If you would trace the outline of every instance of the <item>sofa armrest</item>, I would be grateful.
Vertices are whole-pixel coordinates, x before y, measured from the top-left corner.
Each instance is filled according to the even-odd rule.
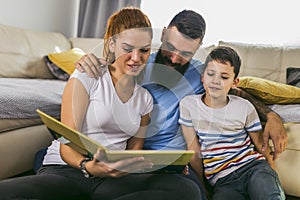
[[[43,56],[44,56],[50,53],[56,53],[65,51],[69,50],[71,46],[69,40],[65,36],[60,33],[54,32],[44,32],[26,29],[0,24],[0,77],[11,78],[54,78],[43,60]]]

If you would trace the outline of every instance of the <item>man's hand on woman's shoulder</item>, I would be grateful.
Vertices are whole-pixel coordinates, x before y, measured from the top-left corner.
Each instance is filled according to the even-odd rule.
[[[107,64],[105,60],[98,58],[92,53],[88,53],[80,58],[75,64],[75,68],[81,72],[84,73],[85,71],[89,77],[98,79],[98,78],[102,76],[102,68]]]

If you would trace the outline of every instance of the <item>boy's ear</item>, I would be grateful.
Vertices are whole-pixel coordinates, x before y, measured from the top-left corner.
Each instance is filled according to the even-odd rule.
[[[232,88],[237,88],[238,86],[239,80],[238,76],[237,78],[233,80],[233,83]]]

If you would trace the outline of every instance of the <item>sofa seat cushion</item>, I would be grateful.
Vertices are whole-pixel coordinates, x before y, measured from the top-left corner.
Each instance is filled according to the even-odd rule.
[[[64,87],[66,83],[65,81],[56,80],[36,79],[7,78],[0,78],[1,97],[0,98],[0,119],[32,119],[40,117],[36,114],[36,109],[40,109],[48,113],[52,116],[59,116],[60,112],[61,100]]]

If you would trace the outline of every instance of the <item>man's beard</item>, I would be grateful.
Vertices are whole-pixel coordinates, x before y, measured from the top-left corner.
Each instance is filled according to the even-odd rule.
[[[175,64],[171,62],[169,58],[165,57],[161,54],[161,50],[159,50],[154,64],[153,69],[151,76],[151,80],[155,82],[156,83],[168,88],[173,88],[182,78],[189,65],[189,63],[188,63],[183,66],[179,64]]]
[[[157,54],[157,56],[155,62],[156,63],[170,67],[171,67],[177,71],[181,74],[184,75],[184,74],[187,69],[189,65],[189,62],[188,62],[184,65],[182,65],[178,63],[173,63],[167,56],[163,56],[161,52],[161,48],[160,48]]]

